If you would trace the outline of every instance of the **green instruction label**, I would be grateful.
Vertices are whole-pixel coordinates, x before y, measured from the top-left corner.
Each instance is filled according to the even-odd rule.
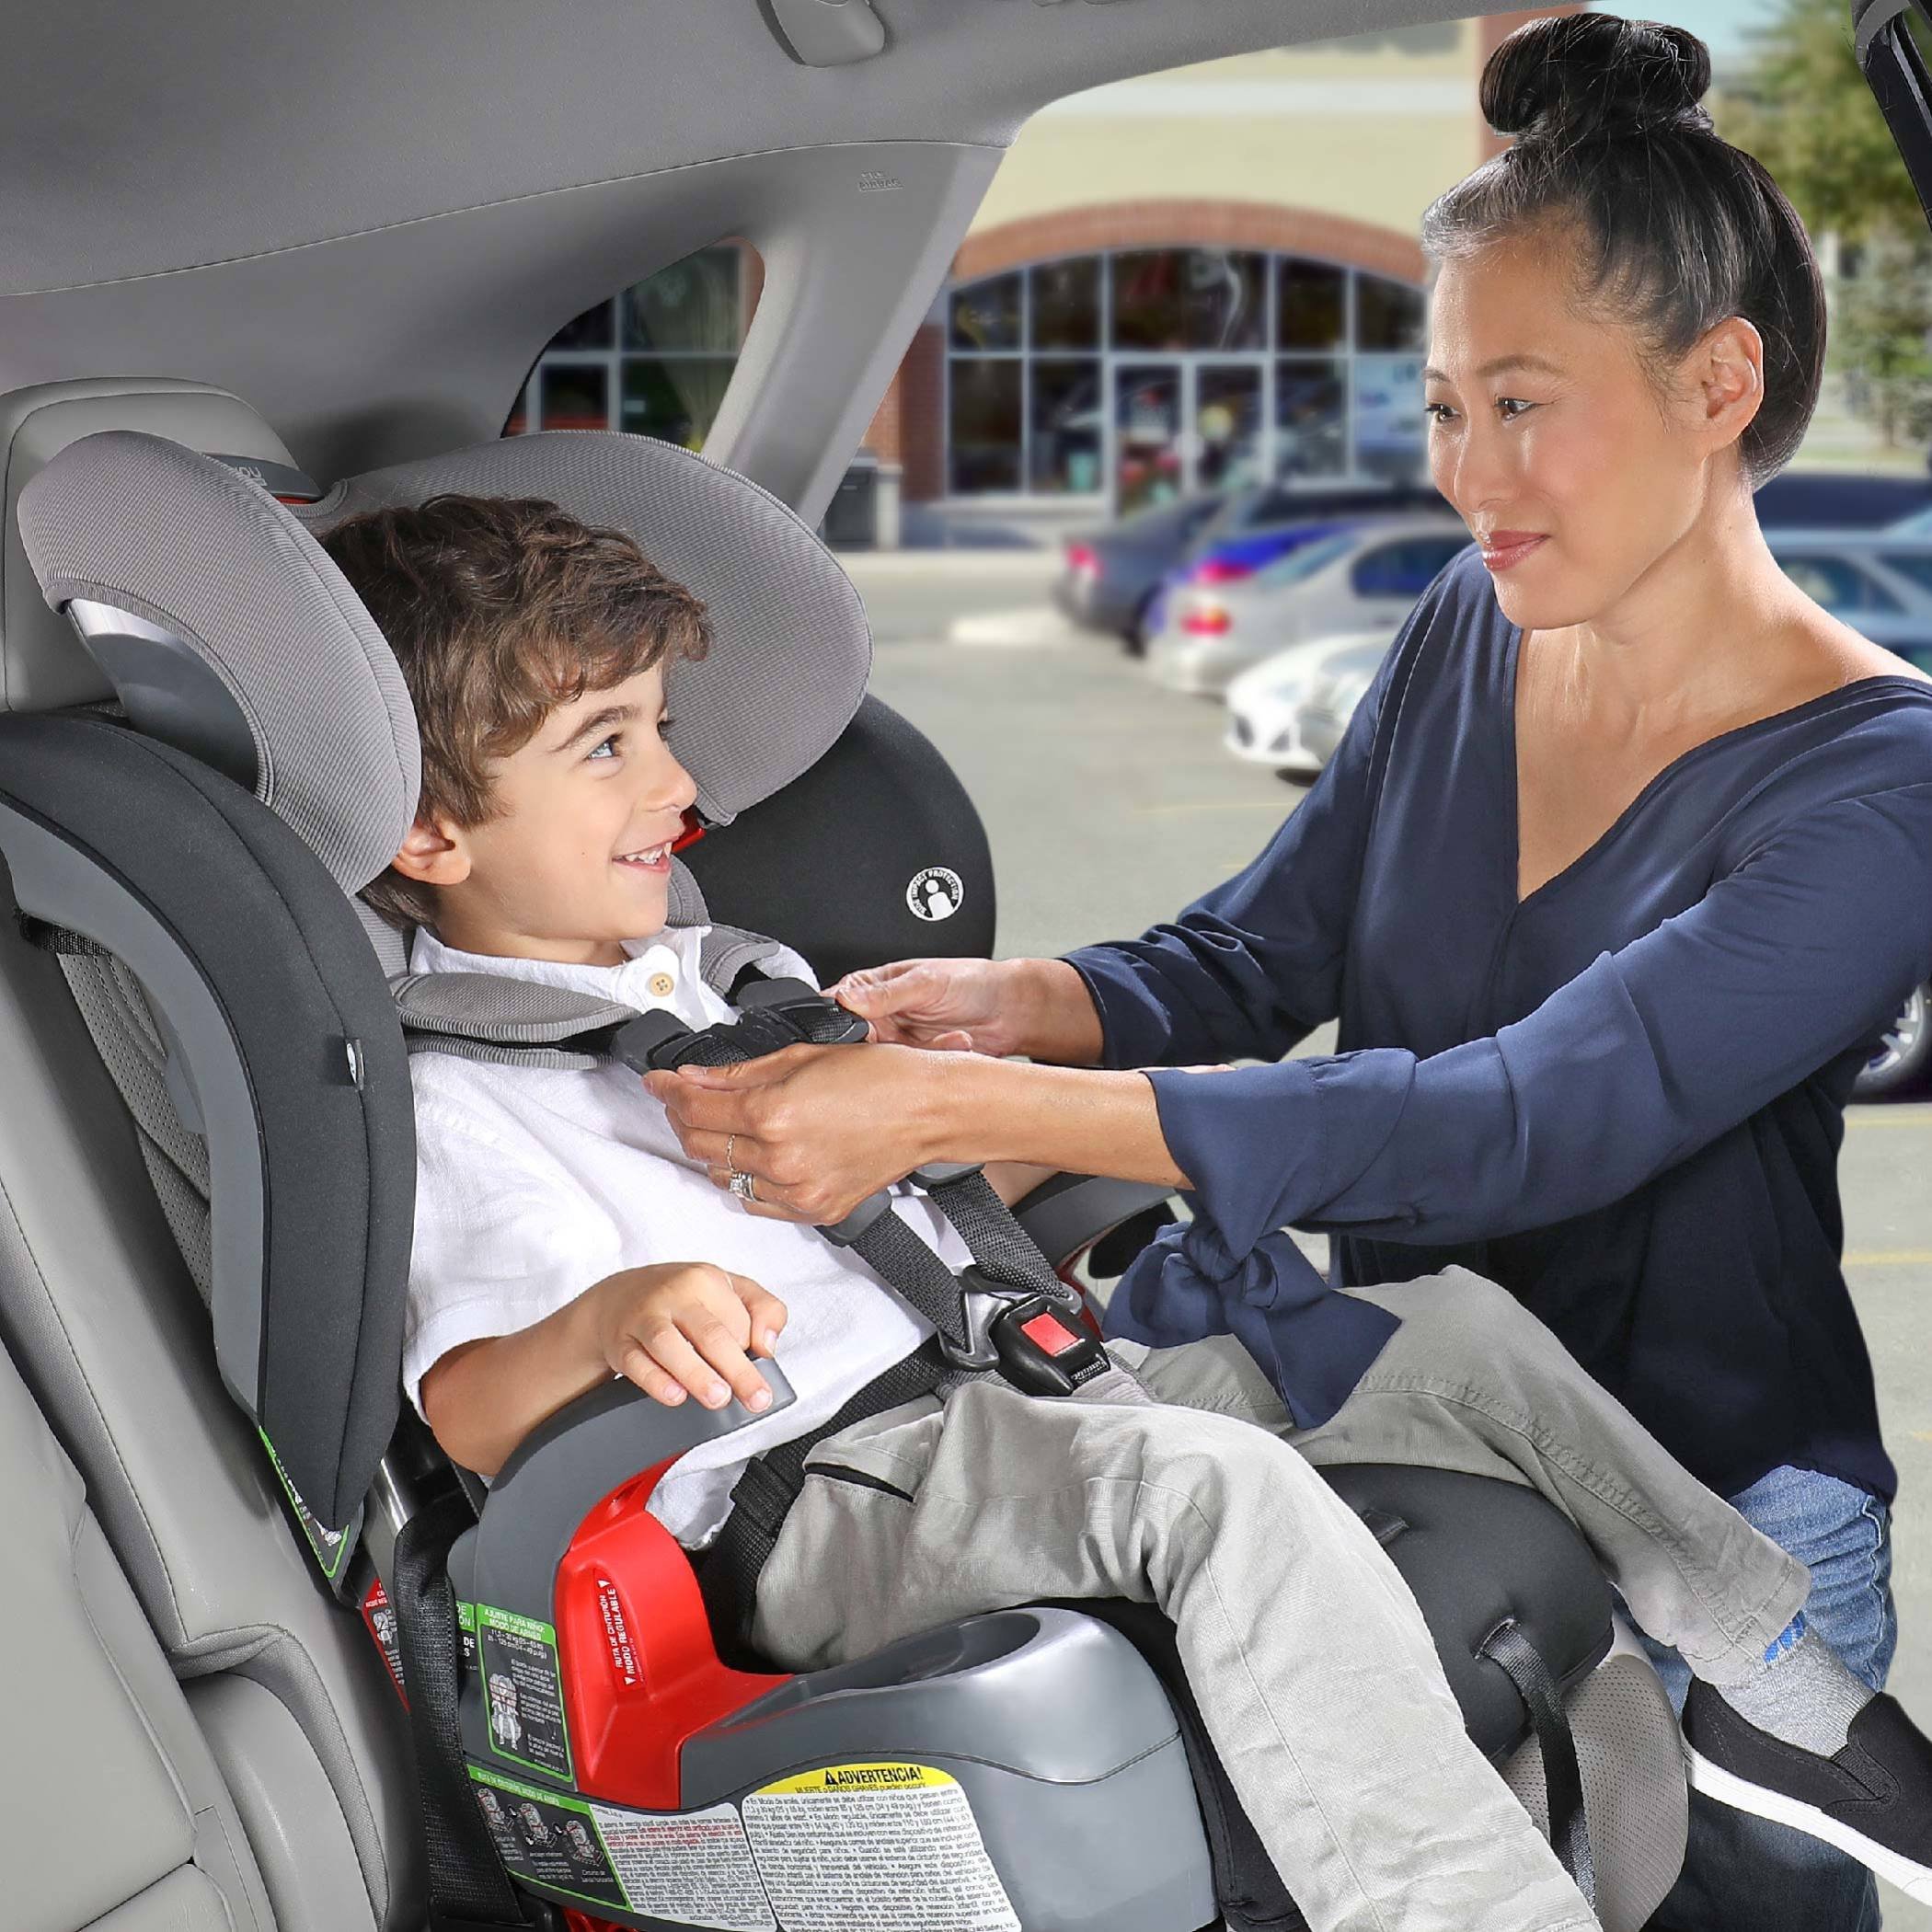
[[[573,1773],[562,1700],[554,1628],[548,1624],[488,1605],[474,1605],[479,1669],[482,1673],[491,1751],[498,1756],[569,1782]]]
[[[627,1910],[628,1903],[589,1806],[574,1799],[471,1765],[474,1793],[503,1866],[519,1877],[590,1903]]]

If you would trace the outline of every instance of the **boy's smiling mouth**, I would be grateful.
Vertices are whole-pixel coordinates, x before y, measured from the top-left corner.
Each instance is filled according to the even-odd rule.
[[[650,872],[664,872],[669,870],[672,841],[667,840],[656,845],[618,856],[615,863],[631,869]]]

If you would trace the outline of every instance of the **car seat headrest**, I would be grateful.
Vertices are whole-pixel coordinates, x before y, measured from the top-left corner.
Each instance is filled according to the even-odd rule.
[[[354,893],[386,868],[408,830],[420,788],[420,751],[414,712],[399,669],[380,632],[329,558],[270,490],[220,462],[158,435],[116,428],[74,441],[46,463],[20,495],[19,535],[49,607],[68,610],[135,725],[240,780],[298,834],[347,892]]]
[[[696,782],[698,811],[719,825],[792,782],[829,750],[858,710],[870,665],[870,635],[858,591],[818,536],[789,507],[749,480],[679,447],[633,434],[564,431],[512,437],[345,479],[296,515],[318,534],[362,510],[420,502],[441,492],[547,499],[586,523],[628,533],[654,565],[705,601],[714,640],[704,660],[679,664],[673,673],[671,746]]]
[[[75,440],[109,429],[135,429],[161,435],[259,472],[267,487],[292,494],[316,494],[271,429],[240,398],[204,383],[164,378],[110,377],[40,385],[0,395],[0,711],[41,711],[104,700],[112,696],[109,680],[75,643],[71,625],[43,602],[15,521],[17,502],[33,476],[58,452]]]

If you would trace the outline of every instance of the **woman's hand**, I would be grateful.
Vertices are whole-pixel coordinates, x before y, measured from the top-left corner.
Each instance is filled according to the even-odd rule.
[[[755,1197],[744,1202],[750,1212],[818,1225],[836,1224],[866,1199],[933,1157],[927,1140],[937,1086],[947,1064],[933,1054],[896,1045],[824,1046],[799,1045],[744,1064],[647,1074],[644,1085],[664,1105],[685,1154],[707,1166],[716,1183],[727,1186],[730,1170],[754,1177]]]
[[[1064,961],[928,958],[897,962],[847,975],[830,989],[833,998],[870,1023],[875,1041],[950,1051],[970,1050],[994,1058],[1021,1053],[1065,1064],[1090,1064],[1098,1058],[1102,1043],[1098,1017],[1079,974]]]

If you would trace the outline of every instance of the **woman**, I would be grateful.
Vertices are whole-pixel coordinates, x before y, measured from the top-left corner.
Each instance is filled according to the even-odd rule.
[[[837,990],[886,1046],[859,1055],[803,1049],[742,1068],[654,1077],[693,1156],[753,1176],[765,1210],[825,1222],[926,1158],[1015,1159],[1187,1188],[1197,1217],[1142,1257],[1116,1294],[1110,1328],[1154,1343],[1232,1328],[1259,1350],[1305,1426],[1330,1414],[1386,1335],[1368,1304],[1297,1285],[1285,1225],[1330,1231],[1340,1286],[1410,1279],[1460,1262],[1512,1289],[1696,1473],[1813,1567],[1810,1623],[1874,1687],[1894,1650],[1887,1511],[1895,1476],[1880,1441],[1869,1363],[1842,1276],[1834,1161],[1855,1071],[1909,988],[1932,972],[1932,684],[1816,606],[1782,576],[1755,523],[1751,491],[1789,459],[1815,407],[1824,346],[1822,283],[1800,223],[1760,167],[1711,132],[1703,43],[1679,29],[1585,14],[1531,22],[1499,47],[1482,78],[1484,113],[1518,143],[1440,198],[1423,221],[1434,276],[1426,397],[1433,478],[1478,537],[1420,599],[1328,770],[1254,864],[1164,926],[1057,960],[916,961],[851,978]],[[1879,1923],[1868,1875],[1815,1841],[1700,1805],[1687,1873],[1659,1924],[1819,1932]],[[1304,1033],[1336,1016],[1337,1055],[1273,1064]]]

